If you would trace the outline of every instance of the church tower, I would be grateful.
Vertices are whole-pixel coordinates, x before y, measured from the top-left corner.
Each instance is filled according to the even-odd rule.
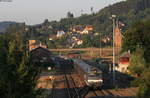
[[[115,47],[120,48],[121,48],[122,42],[122,38],[121,31],[118,24],[118,20],[117,23],[115,30]]]

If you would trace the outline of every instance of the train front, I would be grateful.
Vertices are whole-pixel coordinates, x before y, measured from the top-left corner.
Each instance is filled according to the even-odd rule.
[[[102,75],[102,71],[95,67],[90,67],[90,71],[88,72],[87,79],[87,85],[90,87],[97,88],[101,88],[101,87],[103,83]]]
[[[90,87],[96,88],[100,88],[101,87],[103,83],[103,79],[102,79],[101,75],[93,75],[89,74],[87,80],[87,85]]]

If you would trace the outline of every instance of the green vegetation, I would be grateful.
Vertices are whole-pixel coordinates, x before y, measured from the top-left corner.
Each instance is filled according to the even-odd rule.
[[[9,28],[7,33],[2,35],[0,35],[0,74],[1,72],[0,81],[0,97],[3,98],[34,98],[38,95],[38,91],[35,89],[36,81],[38,73],[39,72],[38,67],[34,67],[36,66],[30,63],[30,56],[27,50],[26,40],[24,34],[23,35],[24,29],[24,25],[17,25],[15,26],[11,26],[13,27]]]
[[[137,22],[133,25],[131,27],[128,31],[127,29],[127,33],[126,31],[124,38],[125,37],[123,40],[123,51],[125,51],[130,50],[132,54],[135,50],[136,51],[137,48],[141,48],[144,52],[143,56],[146,62],[149,63],[150,63],[150,57],[148,56],[150,52],[149,50],[150,46],[149,45],[150,41],[149,37],[150,39],[150,28],[149,30],[150,26],[150,19],[146,20]]]
[[[125,26],[121,28],[124,36],[123,41],[122,51],[129,51],[130,49],[131,55],[130,64],[131,64],[130,68],[131,74],[137,75],[138,79],[133,82],[133,84],[140,87],[138,95],[139,98],[150,98],[150,44],[150,19],[148,19],[150,16],[150,0],[127,0],[109,6],[104,8],[97,13],[94,13],[90,15],[84,14],[79,17],[74,17],[73,13],[69,12],[67,14],[67,18],[64,18],[59,21],[53,21],[49,22],[47,19],[41,24],[33,26],[27,26],[24,24],[16,24],[10,27],[5,34],[0,34],[0,71],[1,75],[0,80],[0,98],[34,98],[38,96],[37,90],[35,88],[36,81],[39,70],[37,66],[36,66],[30,62],[30,56],[28,52],[27,46],[27,39],[35,39],[39,40],[48,44],[49,48],[64,48],[69,47],[67,42],[71,35],[72,34],[67,34],[60,38],[52,41],[49,40],[49,36],[56,35],[57,30],[63,30],[68,33],[70,31],[70,27],[76,25],[84,26],[89,25],[93,25],[94,29],[93,33],[98,32],[98,35],[96,36],[93,34],[85,35],[81,36],[83,43],[79,46],[75,46],[75,48],[90,47],[99,47],[100,43],[100,35],[102,38],[106,37],[110,37],[110,40],[112,40],[112,21],[108,18],[113,14],[117,15],[118,20],[122,22]],[[106,44],[101,41],[101,46],[104,47],[112,45],[112,41]],[[29,30],[25,30],[26,27]]]
[[[70,32],[70,27],[77,25],[79,25],[83,27],[87,25],[93,25],[94,29],[93,33],[94,32],[96,32],[101,33],[101,37],[103,38],[107,36],[108,37],[110,37],[110,42],[106,43],[104,43],[100,46],[106,47],[112,45],[112,20],[108,18],[112,17],[110,16],[113,14],[117,15],[118,21],[119,19],[119,24],[125,24],[125,26],[119,28],[123,29],[122,30],[122,32],[125,32],[130,25],[135,22],[141,19],[148,19],[146,18],[150,17],[150,1],[148,0],[127,0],[111,5],[110,5],[100,10],[99,12],[88,15],[89,14],[83,14],[79,17],[74,17],[73,13],[69,12],[67,13],[66,18],[63,18],[59,21],[48,21],[47,19],[41,24],[33,26],[29,26],[29,31],[26,32],[26,35],[27,33],[29,39],[35,39],[43,41],[41,42],[46,42],[50,47],[55,48],[55,46],[58,45],[57,49],[58,48],[64,48],[64,47],[68,48],[68,43],[69,45],[68,39],[70,38],[70,34],[67,34],[65,38],[63,37],[58,40],[59,39],[54,40],[54,41],[56,44],[57,45],[52,44],[48,39],[48,37],[52,35],[56,35],[56,34],[58,30],[62,30],[66,32],[66,33]],[[99,41],[98,43],[99,37],[94,38],[96,41],[92,40],[92,42],[86,40],[90,38],[87,36],[84,37],[83,37],[80,39],[84,40],[83,45],[76,47],[99,47]],[[88,35],[92,38],[95,36],[93,35]],[[123,33],[122,33],[123,35],[125,34]],[[93,43],[94,41],[94,45]]]
[[[140,19],[144,19],[149,17],[150,9],[150,1],[148,0],[127,0],[109,6],[104,8],[98,12],[90,15],[84,14],[79,17],[75,18],[65,18],[60,20],[57,24],[60,24],[58,28],[61,27],[65,28],[68,27],[70,26],[68,25],[82,25],[84,26],[89,24],[94,26],[94,30],[97,32],[102,32],[104,34],[110,34],[112,31],[112,23],[110,19],[108,18],[113,14],[117,15],[118,19],[126,25],[123,29],[123,31],[132,23]],[[65,31],[68,30],[67,28]]]
[[[149,69],[145,69],[145,71],[143,72],[141,76],[143,77],[140,77],[141,82],[140,83],[140,89],[138,94],[138,98],[150,98],[150,77],[149,79],[150,75],[150,67]]]
[[[143,57],[143,50],[142,49],[138,49],[134,52],[133,52],[130,58],[130,64],[131,66],[129,68],[132,74],[136,74],[137,76],[141,76],[140,75],[143,71],[145,68],[145,59]]]
[[[140,89],[138,93],[138,98],[150,98],[150,78],[149,80],[150,74],[150,56],[149,58],[150,50],[150,44],[149,46],[150,40],[150,19],[147,20],[139,21],[132,25],[129,29],[125,34],[123,41],[123,51],[127,51],[129,50],[131,51],[130,68],[129,68],[132,74],[136,74],[138,76],[137,80],[135,80],[132,84],[140,87]]]

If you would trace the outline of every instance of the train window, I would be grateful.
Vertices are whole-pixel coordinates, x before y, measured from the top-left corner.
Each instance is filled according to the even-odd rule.
[[[101,77],[101,75],[99,74],[92,74],[88,75],[88,77]]]
[[[89,75],[87,76],[89,77],[94,77],[96,76],[91,74]]]

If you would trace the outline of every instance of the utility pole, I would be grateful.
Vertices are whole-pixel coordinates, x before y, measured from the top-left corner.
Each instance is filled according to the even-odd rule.
[[[115,23],[116,19],[116,15],[112,15],[111,18],[113,21],[113,86],[115,86],[115,25],[116,21]]]

